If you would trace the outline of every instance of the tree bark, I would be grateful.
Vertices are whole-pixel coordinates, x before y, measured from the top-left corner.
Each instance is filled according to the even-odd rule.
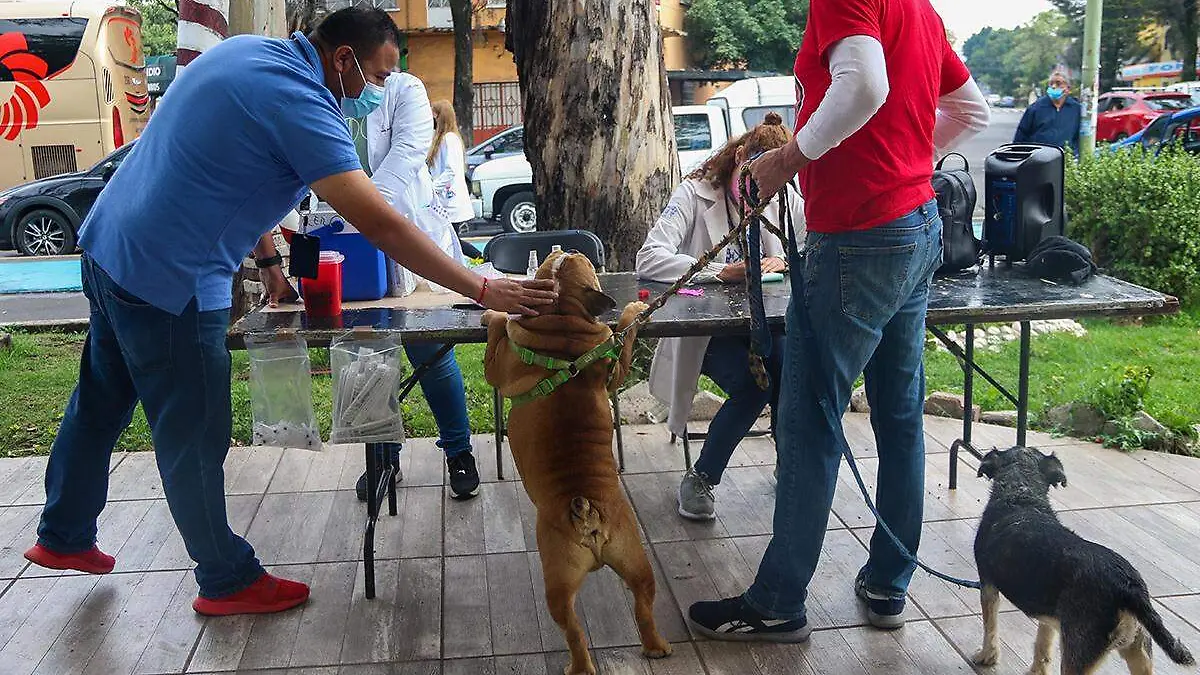
[[[289,35],[298,31],[306,34],[310,32],[314,26],[316,18],[316,0],[286,0],[286,20]]]
[[[650,0],[605,0],[601,2],[550,3],[545,0],[509,0],[507,15],[507,47],[515,56],[523,104],[526,155],[531,164],[537,203],[539,229],[587,229],[597,234],[605,246],[609,270],[631,270],[649,227],[666,203],[680,176],[661,37],[655,6]]]
[[[453,105],[464,144],[468,148],[474,145],[473,136],[473,112],[474,108],[473,93],[473,0],[449,0],[454,29],[455,43],[455,65],[453,91]]]

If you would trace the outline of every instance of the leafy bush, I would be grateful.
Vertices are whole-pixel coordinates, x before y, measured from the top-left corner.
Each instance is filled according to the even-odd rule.
[[[1184,302],[1200,299],[1200,157],[1168,148],[1158,156],[1138,150],[1117,152],[1102,151],[1095,159],[1068,165],[1065,195],[1069,218],[1068,236],[1090,247],[1099,266],[1112,275],[1178,297]]]
[[[1093,392],[1089,403],[1106,419],[1114,421],[1129,417],[1144,409],[1144,402],[1149,390],[1150,381],[1153,375],[1152,369],[1147,366],[1126,366],[1119,378],[1107,378],[1101,382]]]

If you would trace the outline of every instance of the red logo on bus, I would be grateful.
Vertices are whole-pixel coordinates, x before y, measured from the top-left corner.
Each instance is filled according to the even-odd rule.
[[[8,33],[0,35],[0,81],[13,81],[16,88],[0,110],[0,138],[10,141],[15,140],[23,129],[31,129],[37,126],[41,110],[51,101],[43,80],[48,76],[48,66],[45,60],[30,52],[25,36],[20,33]]]

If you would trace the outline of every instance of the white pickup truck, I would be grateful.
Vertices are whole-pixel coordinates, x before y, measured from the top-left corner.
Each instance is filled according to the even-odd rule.
[[[507,232],[531,232],[537,230],[537,218],[531,168],[524,154],[515,154],[486,161],[475,168],[470,177],[470,186],[476,216],[489,220],[498,220]],[[700,165],[716,150],[725,145],[729,137],[722,111],[715,106],[703,105],[673,107],[676,141],[682,174],[686,175]]]
[[[796,88],[793,77],[775,76],[736,81],[708,99],[705,105],[673,106],[676,140],[682,175],[687,175],[730,139],[761,123],[769,112],[779,113],[788,127],[792,129],[795,119]],[[499,222],[508,232],[530,232],[538,229],[531,168],[523,153],[510,154],[513,144],[502,139],[515,138],[520,129],[515,127],[498,136],[494,148],[490,141],[472,149],[471,153],[497,158],[481,162],[470,174],[470,185],[476,217]]]

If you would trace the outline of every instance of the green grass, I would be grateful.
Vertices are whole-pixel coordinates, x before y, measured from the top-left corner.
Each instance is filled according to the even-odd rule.
[[[1102,382],[1120,374],[1128,366],[1150,365],[1154,373],[1145,403],[1148,413],[1174,427],[1200,423],[1200,308],[1193,308],[1176,317],[1147,320],[1144,325],[1124,325],[1104,320],[1087,321],[1088,336],[1047,335],[1034,337],[1030,397],[1034,416],[1055,404],[1088,399]],[[13,335],[13,348],[0,354],[0,456],[47,454],[76,381],[83,334],[20,334]],[[492,431],[491,391],[482,376],[483,345],[463,345],[455,350],[464,373],[472,429],[478,434]],[[248,358],[243,351],[233,355],[232,397],[234,410],[234,441],[248,443],[251,425]],[[951,355],[930,349],[927,354],[927,390],[962,393],[962,374]],[[313,392],[317,414],[327,438],[331,403],[327,351],[313,350]],[[976,354],[982,366],[1016,391],[1018,346],[1014,341],[995,352],[986,350]],[[403,405],[406,428],[411,436],[435,436],[438,428],[418,386]],[[140,410],[117,446],[122,449],[146,449],[152,445],[148,426]],[[1013,407],[980,378],[976,379],[976,402],[986,410],[1009,409]]]

